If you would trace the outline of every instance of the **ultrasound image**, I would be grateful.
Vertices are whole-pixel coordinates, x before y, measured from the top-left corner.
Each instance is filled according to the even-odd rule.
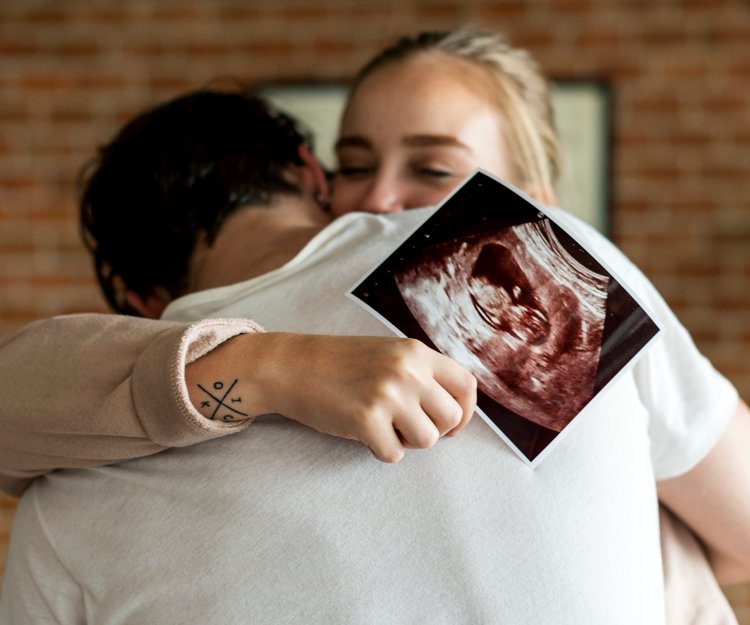
[[[519,455],[533,464],[575,417],[608,386],[659,332],[659,328],[624,285],[620,284],[605,266],[543,210],[504,183],[481,171],[475,173],[382,263],[352,288],[351,295],[401,334],[421,340],[464,365],[478,380],[478,412]]]
[[[437,246],[417,264],[393,275],[400,292],[412,314],[438,349],[462,364],[476,376],[481,390],[491,398],[532,422],[559,432],[593,398],[605,317],[608,277],[593,272],[580,264],[560,246],[547,219],[505,229],[497,234]]]

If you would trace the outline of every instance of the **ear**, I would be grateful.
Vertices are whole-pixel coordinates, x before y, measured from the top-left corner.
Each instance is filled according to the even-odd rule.
[[[322,166],[312,154],[308,145],[303,143],[299,146],[298,153],[304,172],[304,184],[309,187],[317,201],[323,206],[327,206],[329,202],[329,187],[326,174]]]
[[[139,313],[144,318],[159,319],[164,310],[171,300],[165,290],[161,289],[157,289],[146,297],[134,291],[127,290],[125,294],[125,300],[128,306]]]

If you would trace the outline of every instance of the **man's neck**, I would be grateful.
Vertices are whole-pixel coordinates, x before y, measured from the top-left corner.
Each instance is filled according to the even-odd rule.
[[[228,218],[223,225],[213,245],[209,247],[204,243],[198,243],[191,262],[189,291],[193,292],[244,281],[275,270],[290,261],[329,221],[328,216],[308,218],[293,212],[287,214],[272,207],[251,207],[239,211]]]

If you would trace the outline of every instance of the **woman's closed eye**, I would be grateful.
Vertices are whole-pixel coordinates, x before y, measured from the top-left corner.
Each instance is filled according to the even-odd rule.
[[[441,181],[461,178],[466,170],[471,168],[464,163],[463,154],[457,154],[457,149],[440,148],[442,149],[423,149],[416,151],[405,163],[413,176],[434,181]]]
[[[421,166],[415,168],[416,172],[420,175],[426,177],[441,179],[453,177],[454,175],[452,171],[443,168],[435,167],[427,167]]]
[[[427,184],[439,185],[442,189],[445,183],[454,183],[463,177],[464,168],[451,163],[445,162],[445,159],[436,160],[432,159],[427,160],[423,159],[419,159],[409,163],[410,176]]]
[[[364,177],[372,174],[375,168],[373,166],[365,165],[341,165],[336,172],[336,175],[347,178],[351,178]]]

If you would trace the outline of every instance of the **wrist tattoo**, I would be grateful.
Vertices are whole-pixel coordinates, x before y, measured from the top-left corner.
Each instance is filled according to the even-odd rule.
[[[201,408],[206,408],[210,409],[212,405],[212,400],[216,403],[210,418],[211,420],[215,420],[218,414],[220,419],[226,422],[234,421],[238,415],[244,417],[248,417],[248,414],[232,406],[231,404],[241,404],[242,400],[241,396],[235,397],[229,396],[239,379],[235,379],[231,384],[228,389],[224,392],[225,383],[221,381],[214,382],[212,386],[216,394],[210,391],[200,384],[196,386],[211,399],[201,401]],[[229,403],[225,400],[229,397]]]

